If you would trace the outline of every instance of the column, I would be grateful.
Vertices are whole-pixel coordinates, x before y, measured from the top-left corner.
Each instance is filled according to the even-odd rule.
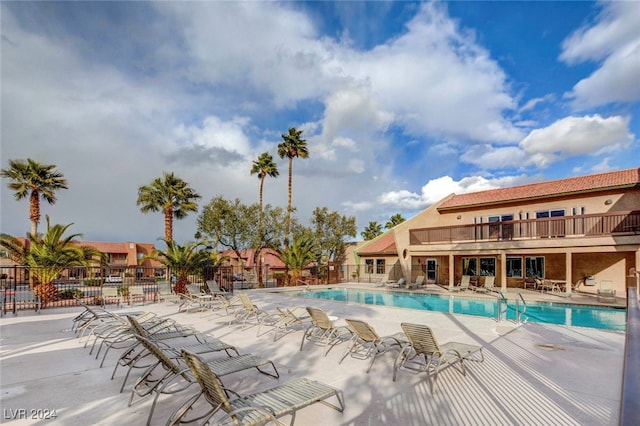
[[[454,286],[455,282],[455,269],[454,256],[453,254],[449,254],[449,266],[448,264],[449,272],[449,280],[448,287],[449,285],[449,290],[452,290]]]
[[[500,259],[501,259],[500,263],[501,265],[500,269],[501,281],[501,288],[503,293],[507,293],[507,255],[505,251],[502,251],[500,255]]]
[[[568,251],[565,255],[565,279],[566,277],[565,286],[565,294],[567,297],[571,297],[572,281],[573,283],[572,272],[572,252]]]

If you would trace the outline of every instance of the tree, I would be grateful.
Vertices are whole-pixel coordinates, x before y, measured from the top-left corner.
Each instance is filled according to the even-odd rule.
[[[305,139],[301,139],[302,131],[295,128],[290,128],[287,134],[282,134],[283,142],[278,145],[278,155],[282,158],[288,158],[289,163],[288,184],[288,193],[287,218],[284,245],[287,247],[289,243],[289,237],[291,229],[292,195],[292,175],[293,159],[297,157],[304,158],[308,158],[309,154]]]
[[[204,244],[197,242],[187,242],[183,245],[179,245],[172,240],[164,240],[167,247],[165,251],[157,250],[148,258],[156,260],[165,265],[171,272],[177,276],[177,281],[175,287],[175,293],[182,294],[186,293],[189,275],[200,274],[211,260],[211,256],[209,251],[203,250]]]
[[[22,160],[9,160],[9,169],[1,169],[0,175],[11,180],[8,186],[11,190],[15,191],[14,196],[17,201],[29,197],[30,203],[30,208],[31,234],[37,234],[37,228],[40,221],[41,212],[40,209],[40,199],[41,197],[51,205],[55,204],[56,200],[55,192],[61,189],[68,189],[67,182],[62,173],[55,171],[56,165],[43,165],[31,159],[27,159],[26,162]]]
[[[368,225],[362,233],[361,231],[361,236],[366,240],[371,240],[382,234],[382,226],[375,221],[371,221]]]
[[[31,234],[28,241],[23,242],[6,234],[0,238],[0,244],[9,252],[11,257],[17,260],[21,260],[23,264],[29,267],[30,275],[35,281],[34,291],[41,299],[43,306],[59,298],[59,291],[52,282],[67,268],[71,266],[87,266],[93,259],[102,257],[102,253],[90,247],[80,245],[75,239],[83,235],[81,234],[64,235],[72,224],[64,225],[57,224],[52,226],[49,217],[46,215],[47,229],[46,234]]]
[[[320,208],[316,207],[312,213],[311,222],[311,233],[318,246],[318,251],[319,257],[317,260],[319,264],[324,264],[329,261],[339,259],[344,256],[345,248],[345,237],[356,237],[357,233],[355,217],[349,217],[341,215],[337,212],[329,212],[327,207]]]
[[[197,201],[201,196],[188,186],[186,182],[172,173],[165,173],[162,178],[157,178],[149,185],[139,187],[138,194],[137,205],[142,206],[141,209],[143,213],[160,211],[164,213],[165,219],[165,241],[173,241],[173,218],[182,219],[186,217],[188,213],[197,211]]]
[[[260,232],[262,230],[263,208],[263,191],[264,181],[267,176],[276,178],[279,174],[278,168],[271,155],[264,151],[253,163],[250,173],[252,174],[256,174],[260,180],[259,201],[260,210],[258,227]]]
[[[406,220],[400,213],[398,213],[390,217],[389,221],[385,224],[385,229],[390,229]]]
[[[289,273],[290,281],[295,284],[302,273],[302,270],[315,260],[317,257],[317,252],[318,248],[313,239],[302,236],[296,236],[291,247],[282,249],[278,251],[278,255],[285,265]]]
[[[215,245],[221,245],[226,248],[232,250],[237,255],[238,259],[242,260],[242,251],[255,247],[259,234],[257,226],[258,212],[259,208],[257,204],[248,206],[241,203],[239,199],[232,201],[228,201],[221,196],[217,196],[210,201],[203,209],[198,219],[198,230],[200,233],[208,236],[215,241]]]
[[[260,251],[265,248],[271,248],[276,250],[280,247],[284,237],[284,227],[286,216],[282,208],[273,208],[268,204],[264,206],[262,231],[258,233],[257,222],[259,211],[259,205],[253,204],[248,206],[241,203],[239,199],[232,201],[227,200],[220,196],[216,196],[203,208],[198,220],[198,233],[206,236],[215,242],[214,245],[220,245],[234,252],[242,263],[242,250],[256,249],[256,258],[260,259]],[[293,229],[297,229],[298,225],[294,217],[291,222]],[[259,284],[261,282],[261,268],[257,272]]]

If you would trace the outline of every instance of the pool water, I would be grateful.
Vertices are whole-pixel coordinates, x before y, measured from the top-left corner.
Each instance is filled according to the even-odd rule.
[[[332,289],[289,292],[280,293],[294,296],[352,302],[365,304],[424,310],[447,313],[473,315],[493,318],[497,318],[497,311],[498,307],[495,299],[476,299],[463,297],[367,290],[336,288]],[[527,302],[526,311],[521,317],[521,321],[583,327],[617,331],[626,331],[626,308],[617,308],[559,303]],[[514,301],[508,301],[506,312],[506,319],[516,321],[516,307]],[[522,304],[519,309],[522,313]]]

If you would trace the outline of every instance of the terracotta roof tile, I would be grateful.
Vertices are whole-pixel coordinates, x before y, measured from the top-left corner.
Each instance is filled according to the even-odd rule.
[[[640,185],[640,167],[630,169],[584,176],[568,178],[531,184],[457,195],[453,196],[438,206],[438,210],[456,209],[456,208],[498,203],[509,201],[516,201],[540,198],[545,198],[567,194],[577,193]]]
[[[128,253],[127,245],[130,243],[120,242],[106,242],[84,241],[78,241],[79,245],[92,247],[97,250],[104,253]]]
[[[397,253],[397,249],[395,244],[395,240],[393,232],[386,232],[377,239],[373,241],[365,246],[357,250],[359,255],[368,254],[373,254],[386,253],[395,254]]]

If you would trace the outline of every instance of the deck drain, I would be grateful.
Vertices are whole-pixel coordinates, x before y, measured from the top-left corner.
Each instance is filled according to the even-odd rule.
[[[537,344],[536,346],[541,349],[549,351],[558,350],[567,350],[563,347],[558,345],[548,343],[545,343],[541,344]]]

